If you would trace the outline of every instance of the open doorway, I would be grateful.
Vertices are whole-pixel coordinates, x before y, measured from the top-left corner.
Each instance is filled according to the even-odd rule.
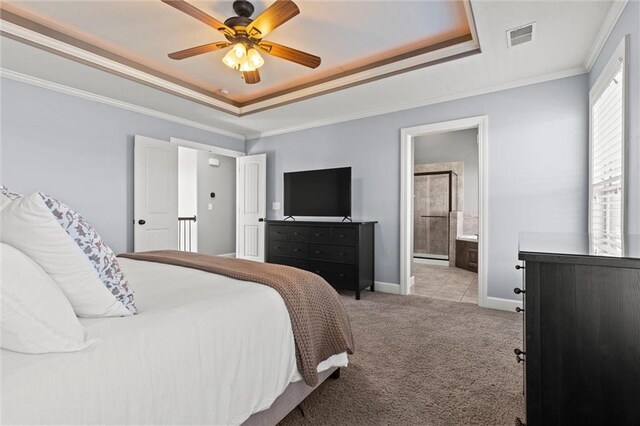
[[[458,299],[485,306],[486,300],[486,229],[485,172],[487,133],[487,116],[481,116],[402,129],[401,136],[401,248],[400,252],[401,294],[414,294],[420,291],[420,279],[427,277],[435,287],[425,292],[442,294],[456,287]],[[465,178],[472,182],[467,185],[469,192],[465,191]],[[426,268],[439,269],[426,271],[420,270]],[[448,299],[453,300],[456,296],[452,294]]]
[[[414,138],[413,219],[413,266],[414,284],[411,289],[411,294],[468,303],[478,303],[477,273],[478,251],[477,243],[478,229],[478,128],[424,134]]]
[[[178,194],[179,250],[189,251],[212,255],[235,256],[236,248],[235,234],[236,224],[236,158],[203,150],[182,146],[178,146]]]

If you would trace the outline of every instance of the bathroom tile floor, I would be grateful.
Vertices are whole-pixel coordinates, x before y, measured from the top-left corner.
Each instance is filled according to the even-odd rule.
[[[453,267],[429,265],[424,264],[414,263],[414,267],[415,283],[411,290],[411,294],[439,299],[478,304],[478,282],[476,273]]]

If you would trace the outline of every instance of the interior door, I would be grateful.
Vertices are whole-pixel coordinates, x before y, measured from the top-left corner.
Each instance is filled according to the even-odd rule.
[[[137,135],[134,138],[134,251],[162,250],[167,249],[178,250],[179,246],[178,225],[178,145],[164,141]]]
[[[237,166],[236,175],[237,183],[236,187],[237,193],[236,197],[237,205],[236,257],[246,259],[263,262],[265,257],[265,240],[264,235],[265,227],[264,220],[266,213],[266,154],[256,155],[237,158]]]

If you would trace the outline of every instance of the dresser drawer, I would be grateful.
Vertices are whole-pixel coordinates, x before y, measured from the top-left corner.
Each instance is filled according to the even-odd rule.
[[[296,242],[280,241],[270,241],[269,246],[269,256],[283,256],[299,258],[308,258],[309,252],[309,248],[307,243]]]
[[[357,268],[353,265],[340,264],[313,260],[309,262],[309,270],[321,276],[334,287],[343,289],[352,290],[357,286]]]
[[[311,259],[324,260],[343,263],[355,263],[356,259],[356,248],[349,246],[332,245],[314,244],[310,244],[309,251],[309,256]]]
[[[309,263],[307,259],[296,258],[277,256],[270,255],[267,262],[278,264],[285,265],[307,270],[309,269]]]
[[[290,227],[286,226],[269,226],[268,228],[269,238],[270,240],[279,241],[286,241],[287,239],[287,233]]]
[[[356,244],[357,240],[357,229],[354,227],[331,227],[331,242],[341,244]]]
[[[331,229],[328,227],[309,227],[309,242],[318,242],[320,243],[325,242],[331,242]]]
[[[309,228],[302,226],[288,226],[287,233],[287,239],[290,241],[309,241]]]

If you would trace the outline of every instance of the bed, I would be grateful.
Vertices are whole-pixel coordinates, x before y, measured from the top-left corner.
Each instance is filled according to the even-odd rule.
[[[243,281],[184,267],[120,258],[120,264],[134,290],[139,313],[129,317],[80,319],[90,337],[97,341],[81,352],[37,355],[2,351],[2,423],[7,424],[190,424],[274,424],[314,388],[305,384],[296,366],[295,344],[289,315],[283,300],[275,290],[265,285]],[[337,368],[348,366],[347,353],[339,353],[318,364],[320,382]]]

